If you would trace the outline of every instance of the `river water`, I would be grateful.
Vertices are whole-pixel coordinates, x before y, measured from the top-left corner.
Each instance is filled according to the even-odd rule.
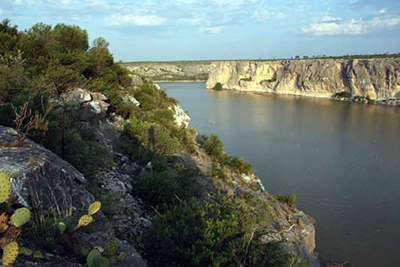
[[[340,262],[349,261],[356,266],[399,266],[400,262],[400,107],[375,106],[311,98],[289,96],[263,95],[239,92],[227,92],[205,91],[205,83],[163,83],[159,85],[165,89],[169,95],[177,99],[192,119],[189,127],[194,127],[201,133],[217,133],[224,143],[227,152],[244,158],[254,166],[256,174],[261,178],[267,190],[273,194],[283,194],[294,193],[298,196],[297,207],[316,219],[316,235],[317,251],[322,262]]]

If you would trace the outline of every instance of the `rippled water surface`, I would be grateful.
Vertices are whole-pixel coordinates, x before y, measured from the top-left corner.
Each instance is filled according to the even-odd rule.
[[[362,105],[328,100],[287,96],[262,95],[234,92],[206,92],[204,83],[164,83],[159,85],[166,89],[168,94],[179,100],[182,107],[188,111],[192,120],[190,126],[197,128],[200,133],[217,133],[223,141],[227,152],[243,157],[255,167],[256,174],[262,179],[267,190],[273,194],[285,194],[293,192],[298,196],[298,208],[313,216],[316,220],[317,238],[316,239],[319,256],[323,261],[340,262],[349,261],[358,266],[399,266],[400,262],[400,108],[396,107]]]

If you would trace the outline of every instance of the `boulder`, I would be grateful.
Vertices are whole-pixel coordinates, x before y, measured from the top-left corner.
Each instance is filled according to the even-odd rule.
[[[80,103],[79,104],[90,101],[92,100],[92,96],[87,90],[80,88],[74,88],[76,89],[69,90],[61,95],[61,99],[62,99],[66,102],[72,102],[70,101],[76,102]]]
[[[129,74],[130,80],[131,78],[130,82],[130,85],[133,86],[142,86],[144,83],[143,79],[138,75],[131,74],[130,76]]]
[[[11,177],[12,187],[13,188],[12,195],[18,196],[18,202],[28,207],[48,212],[52,212],[65,214],[71,208],[77,211],[81,211],[88,207],[90,203],[94,201],[94,197],[85,188],[86,180],[84,176],[71,165],[50,151],[28,139],[24,143],[23,147],[3,147],[0,145],[0,171],[4,171]],[[16,142],[15,130],[6,127],[0,126],[0,144],[5,144]]]

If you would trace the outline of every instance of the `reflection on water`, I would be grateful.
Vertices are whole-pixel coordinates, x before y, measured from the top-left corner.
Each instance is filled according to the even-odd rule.
[[[224,142],[226,151],[244,158],[254,165],[257,174],[263,181],[267,189],[273,194],[285,194],[293,191],[299,196],[298,207],[314,217],[317,222],[317,247],[321,259],[326,260],[344,261],[348,260],[359,266],[397,266],[400,261],[400,167],[400,108],[395,107],[366,105],[312,98],[276,95],[260,95],[237,92],[210,92],[205,90],[205,85],[197,83],[185,84],[162,84],[169,94],[179,100],[183,108],[188,111],[191,118],[191,126],[196,128],[202,133],[216,132]]]

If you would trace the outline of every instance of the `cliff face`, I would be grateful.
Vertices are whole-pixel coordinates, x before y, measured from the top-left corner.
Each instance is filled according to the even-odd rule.
[[[147,78],[150,78],[155,81],[205,81],[207,80],[211,62],[209,61],[182,61],[180,62],[142,62],[124,63],[123,66],[133,73],[141,75]]]
[[[350,92],[354,96],[358,95],[368,97],[378,100],[400,97],[400,59],[396,58],[389,58],[387,59],[357,59],[351,60],[329,59],[290,60],[268,61],[229,61],[213,62],[210,67],[210,72],[207,84],[207,89],[212,89],[218,82],[222,84],[223,89],[233,90],[260,92],[269,92],[283,94],[287,94],[322,97],[330,98],[333,94],[344,91]]]

